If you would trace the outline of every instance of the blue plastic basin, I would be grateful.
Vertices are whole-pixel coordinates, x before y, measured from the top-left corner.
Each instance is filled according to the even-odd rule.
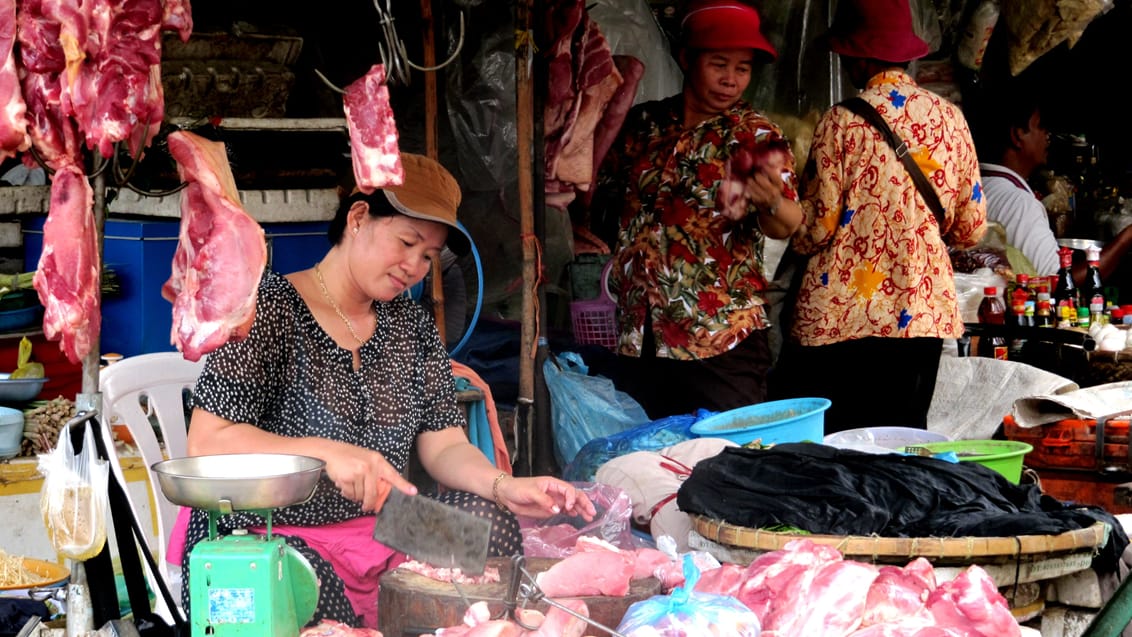
[[[820,443],[824,436],[824,413],[832,404],[827,398],[815,398],[788,399],[757,404],[726,411],[703,419],[693,424],[689,430],[697,436],[723,438],[741,445],[757,440],[764,444],[811,441]]]

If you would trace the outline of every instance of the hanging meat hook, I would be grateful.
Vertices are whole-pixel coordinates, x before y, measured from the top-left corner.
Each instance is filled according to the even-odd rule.
[[[386,84],[408,86],[411,82],[410,70],[413,69],[424,72],[431,72],[439,70],[454,62],[460,54],[464,44],[466,31],[465,24],[465,12],[463,6],[459,10],[459,33],[455,49],[448,59],[434,66],[425,66],[419,65],[410,60],[404,42],[399,36],[395,27],[391,0],[373,0],[374,6],[377,12],[383,40],[378,44],[378,51],[381,63],[385,66]],[[318,68],[313,70],[317,77],[329,88],[337,93],[344,94],[344,90],[329,80]]]

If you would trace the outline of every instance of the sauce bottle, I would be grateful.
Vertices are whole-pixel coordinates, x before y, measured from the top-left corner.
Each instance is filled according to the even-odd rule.
[[[1060,265],[1057,275],[1057,280],[1053,295],[1053,301],[1056,308],[1056,327],[1068,328],[1077,326],[1078,290],[1073,280],[1071,271],[1073,250],[1067,246],[1059,249]]]
[[[1081,288],[1081,306],[1087,306],[1095,321],[1103,314],[1106,304],[1099,268],[1100,248],[1094,244],[1089,246],[1086,250],[1086,256],[1088,264],[1087,272]]]
[[[989,286],[984,288],[984,297],[980,303],[978,310],[978,319],[981,324],[1005,325],[1006,319],[1005,303],[998,297],[996,286]],[[979,339],[977,355],[1004,360],[1008,358],[1008,347],[1005,339],[1002,335],[990,336],[984,334]]]

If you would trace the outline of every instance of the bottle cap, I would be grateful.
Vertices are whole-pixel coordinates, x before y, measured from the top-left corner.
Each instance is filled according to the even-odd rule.
[[[1086,249],[1086,260],[1092,262],[1099,261],[1101,251],[1100,247],[1095,244],[1090,244]]]
[[[983,289],[985,296],[993,296],[997,295],[997,287],[993,286],[988,286]]]
[[[1124,317],[1124,312],[1119,308],[1113,308],[1111,311],[1111,317],[1113,321],[1119,321]]]

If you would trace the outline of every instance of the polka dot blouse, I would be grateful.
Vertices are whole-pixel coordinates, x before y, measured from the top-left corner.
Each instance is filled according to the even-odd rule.
[[[209,355],[194,392],[194,406],[234,422],[249,423],[274,434],[296,437],[316,436],[345,442],[378,451],[398,470],[404,472],[415,437],[421,432],[463,425],[464,418],[457,405],[451,364],[432,319],[419,304],[405,297],[374,304],[377,318],[376,332],[360,349],[361,368],[354,370],[352,353],[338,346],[317,322],[293,285],[280,274],[266,272],[259,286],[256,319],[246,340],[228,343]],[[308,502],[273,511],[272,523],[283,525],[322,525],[362,516],[360,504],[345,499],[325,476]],[[247,512],[227,516],[222,527],[259,524],[259,517]],[[191,527],[207,529],[207,514],[195,509],[189,535],[196,536]]]

